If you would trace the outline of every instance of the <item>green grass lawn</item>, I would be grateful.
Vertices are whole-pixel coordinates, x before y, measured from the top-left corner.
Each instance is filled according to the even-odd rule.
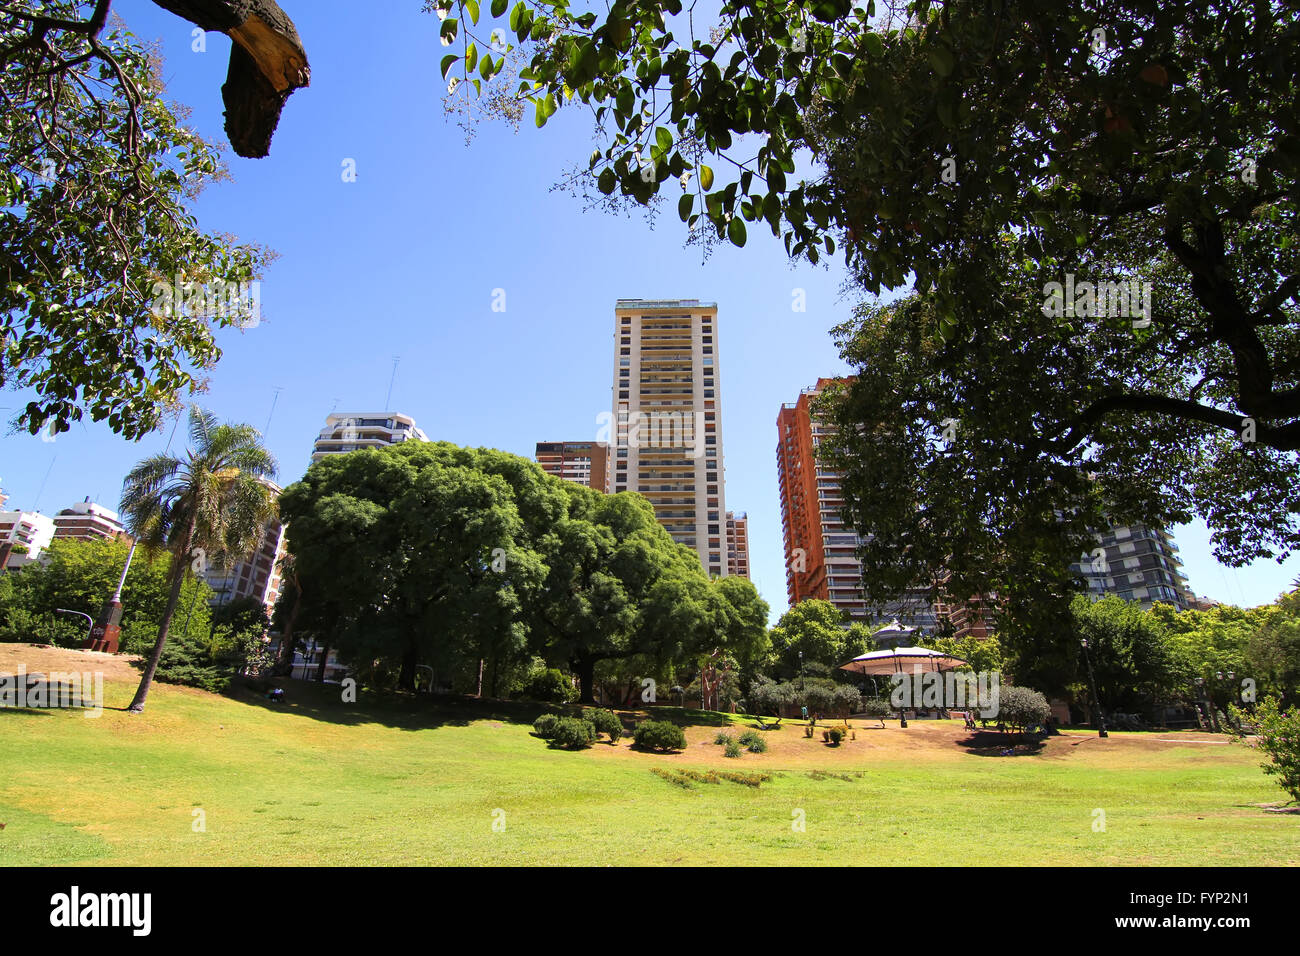
[[[142,717],[110,708],[96,721],[76,711],[0,711],[0,864],[876,864],[1295,865],[1300,862],[1300,815],[1265,810],[1286,797],[1259,769],[1259,755],[1241,746],[1212,744],[1203,733],[1053,737],[1040,753],[1001,756],[1005,743],[990,733],[977,748],[957,722],[912,722],[910,728],[856,729],[857,739],[831,749],[790,723],[766,734],[768,753],[727,760],[711,741],[727,717],[695,713],[687,750],[677,755],[639,754],[625,740],[578,752],[555,752],[529,733],[539,707],[472,702],[451,706],[410,699],[341,703],[336,688],[289,683],[287,704],[274,706],[245,691],[230,698],[158,684]],[[734,782],[674,784],[651,768],[770,773],[758,788]],[[105,682],[108,708],[126,707],[135,685],[122,676]],[[0,669],[13,669],[12,649]]]

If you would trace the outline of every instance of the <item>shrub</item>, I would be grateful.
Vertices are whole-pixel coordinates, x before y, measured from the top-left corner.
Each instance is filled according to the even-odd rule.
[[[646,720],[639,724],[634,731],[634,743],[641,748],[655,750],[680,750],[686,748],[686,741],[684,731],[672,723],[665,721]]]
[[[543,714],[536,719],[533,725],[533,729],[535,734],[543,739],[550,739],[553,737],[555,726],[558,720],[557,715],[549,714]]]
[[[828,728],[827,733],[829,737],[829,742],[831,746],[839,746],[842,741],[847,735],[847,731],[844,727],[835,726]]]
[[[1044,696],[1039,692],[1028,688],[1009,685],[1004,685],[1000,687],[998,719],[1012,729],[1022,731],[1029,727],[1046,722],[1051,714],[1050,706]]]
[[[583,712],[583,719],[590,721],[598,733],[604,733],[608,735],[611,743],[615,743],[622,736],[623,726],[621,720],[613,711],[605,709],[589,709]]]
[[[520,690],[519,695],[526,699],[547,703],[570,703],[576,695],[571,679],[555,668],[535,671]]]
[[[1256,724],[1258,737],[1256,745],[1270,760],[1260,765],[1266,774],[1277,776],[1279,785],[1296,801],[1300,801],[1300,707],[1292,707],[1290,713],[1281,712],[1278,700],[1270,696],[1259,703],[1253,715],[1242,711],[1234,705],[1230,709],[1235,722],[1252,721]],[[1229,731],[1239,738],[1243,736],[1240,730]]]
[[[752,730],[748,730],[739,736],[739,743],[752,753],[763,753],[768,749],[766,740],[756,731]]]
[[[741,757],[741,749],[738,743],[732,740],[728,739],[724,749],[724,756],[730,758]]]
[[[556,720],[550,740],[552,747],[571,749],[578,749],[591,746],[597,740],[597,732],[595,727],[589,720],[570,717],[563,717]]]
[[[884,698],[865,698],[861,700],[860,708],[860,712],[869,717],[876,718],[881,718],[891,715],[892,709],[889,701]]]
[[[732,742],[732,738],[724,731],[719,731],[712,742],[716,745],[725,745]]]

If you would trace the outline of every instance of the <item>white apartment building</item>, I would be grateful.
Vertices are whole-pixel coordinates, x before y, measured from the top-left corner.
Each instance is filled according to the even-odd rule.
[[[36,560],[53,539],[55,531],[55,524],[52,518],[38,512],[0,511],[0,569],[6,570],[20,568]]]
[[[613,398],[611,491],[638,491],[652,502],[657,518],[675,540],[695,550],[709,575],[727,576],[723,449],[720,417],[717,304],[693,299],[619,299],[615,309],[615,358]]]
[[[367,448],[378,448],[410,440],[428,442],[428,437],[416,424],[411,416],[393,412],[354,412],[330,414],[316,441],[311,461],[316,462],[330,454],[349,452]]]

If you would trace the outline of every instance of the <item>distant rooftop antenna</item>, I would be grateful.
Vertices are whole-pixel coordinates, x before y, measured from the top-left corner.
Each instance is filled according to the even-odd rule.
[[[388,392],[385,403],[383,407],[384,412],[390,410],[391,396],[395,380],[397,369],[400,362],[400,354],[393,356],[393,365]]]
[[[269,430],[270,424],[278,401],[278,397],[284,386],[273,386],[273,399],[267,422],[262,434],[264,440]]]

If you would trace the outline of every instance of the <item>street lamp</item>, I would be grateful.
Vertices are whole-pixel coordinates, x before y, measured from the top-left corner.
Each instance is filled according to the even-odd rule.
[[[1099,727],[1099,738],[1108,738],[1101,706],[1097,692],[1094,673],[1089,654],[1088,642],[1085,637],[1081,642],[1088,671],[1092,697]]]
[[[90,630],[94,627],[94,622],[90,615],[84,612],[67,609],[57,608],[54,610],[58,613],[70,614],[77,615],[86,619],[88,623],[88,641]]]

